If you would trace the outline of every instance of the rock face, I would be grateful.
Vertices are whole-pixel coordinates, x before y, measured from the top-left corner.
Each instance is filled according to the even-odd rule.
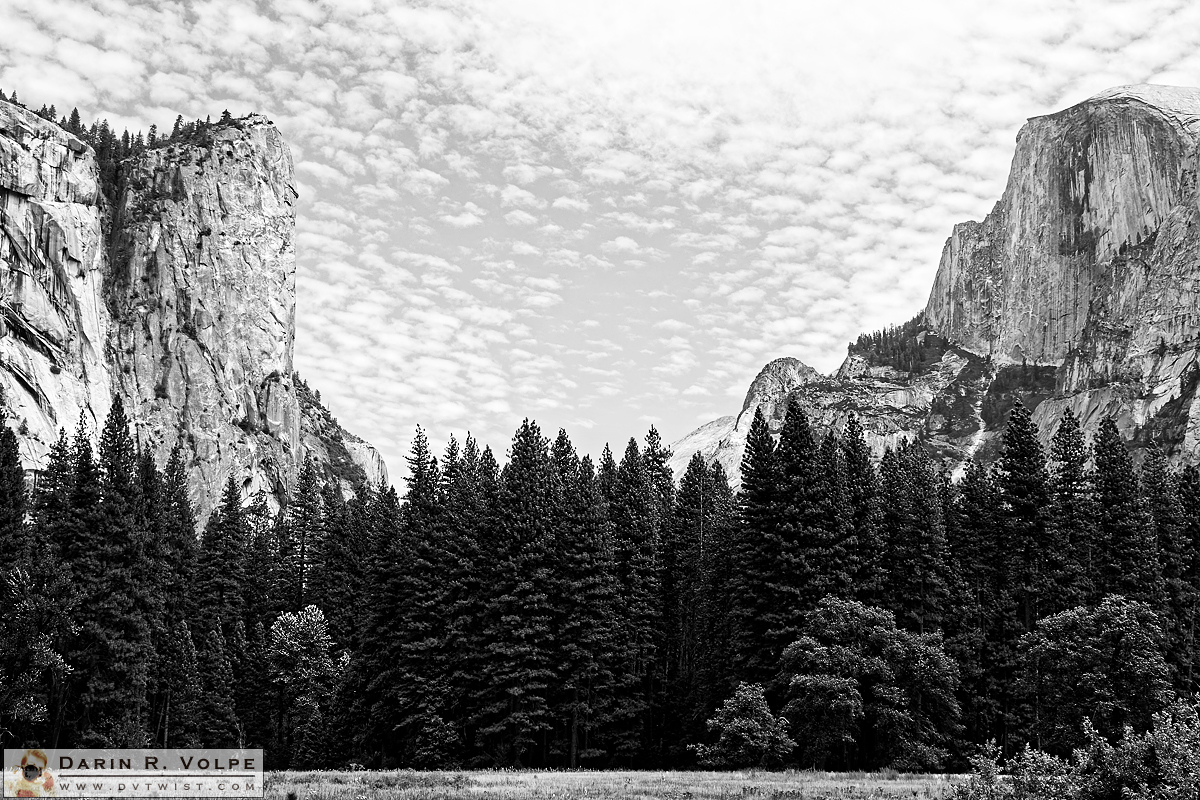
[[[814,369],[794,358],[781,358],[767,364],[753,381],[744,400],[741,412],[736,416],[723,417],[699,428],[672,446],[673,453],[671,465],[677,477],[682,475],[694,453],[699,452],[710,464],[713,460],[720,462],[735,487],[740,484],[740,465],[748,432],[756,410],[760,408],[772,426],[772,430],[777,431],[782,422],[789,393],[808,383],[821,377]]]
[[[881,352],[855,347],[835,376],[790,387],[821,426],[839,430],[850,410],[860,414],[875,451],[904,438],[921,441],[950,464],[994,458],[1006,415],[1017,397],[1031,408],[1044,443],[1049,443],[1064,408],[1072,408],[1090,433],[1110,414],[1137,450],[1160,449],[1178,463],[1200,462],[1200,411],[1196,390],[1200,377],[1200,89],[1131,85],[1110,90],[1062,112],[1029,120],[1020,132],[1005,194],[984,221],[958,224],[947,241],[926,309],[895,338],[922,352],[921,363],[896,366]],[[679,441],[676,459],[685,464],[698,431]]]
[[[112,205],[101,194],[93,151],[70,134],[18,107],[0,101],[0,310],[8,336],[0,337],[0,377],[28,467],[38,469],[60,428],[73,429],[81,417],[93,434],[102,424],[115,392],[122,397],[139,441],[163,465],[177,442],[187,456],[194,500],[203,519],[216,501],[228,476],[235,476],[246,495],[262,490],[277,502],[286,494],[305,458],[314,457],[336,478],[324,439],[303,435],[306,421],[293,376],[292,359],[295,324],[294,190],[291,156],[277,129],[264,117],[252,116],[205,130],[201,136],[152,148],[123,164]],[[354,438],[355,448],[338,452],[359,466],[362,477],[386,480],[386,469],[372,447]],[[321,434],[341,439],[341,427],[324,425]],[[326,413],[317,402],[307,407],[309,414]]]

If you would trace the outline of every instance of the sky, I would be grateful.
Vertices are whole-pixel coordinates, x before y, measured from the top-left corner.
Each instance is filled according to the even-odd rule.
[[[391,0],[148,2],[124,0],[0,0],[0,87],[36,107],[46,103],[133,129],[169,129],[176,118],[264,113],[291,145],[298,178],[296,368],[343,425],[376,445],[397,481],[417,425],[437,447],[469,432],[502,458],[521,419],[534,418],[548,436],[565,427],[580,451],[597,455],[608,441],[617,454],[653,424],[668,443],[718,416],[737,413],[751,379],[771,359],[791,355],[826,373],[836,369],[857,333],[903,322],[922,309],[952,224],[985,216],[1003,191],[1016,135],[1026,118],[1066,108],[1112,86],[1145,82],[1200,86],[1200,4],[1187,0],[990,2],[746,0],[446,0],[406,3]]]

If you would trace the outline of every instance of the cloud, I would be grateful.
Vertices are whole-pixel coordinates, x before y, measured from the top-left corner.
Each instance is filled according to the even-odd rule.
[[[455,215],[444,215],[438,218],[448,225],[458,228],[464,228],[476,226],[482,224],[483,220],[477,215],[471,212],[465,212]]]
[[[505,214],[504,219],[508,224],[521,226],[526,225],[533,225],[538,222],[538,218],[531,214],[523,210],[517,209]]]
[[[1113,84],[1154,80],[1191,83],[1200,72],[1200,6],[1020,0],[949,11],[944,3],[890,4],[863,0],[831,5],[622,0],[562,9],[546,0],[446,0],[422,5],[294,0],[265,7],[220,0],[192,5],[105,0],[102,11],[86,0],[7,0],[0,46],[0,85],[34,104],[49,103],[133,128],[256,109],[276,121],[293,149],[299,191],[296,365],[346,426],[380,444],[395,476],[417,423],[438,443],[467,429],[502,454],[522,416],[545,415],[546,427],[568,425],[583,453],[623,440],[656,416],[668,441],[688,432],[693,406],[676,415],[664,403],[726,398],[700,411],[731,413],[760,366],[777,355],[792,355],[832,371],[857,332],[902,321],[921,308],[952,224],[985,215],[1003,190],[1016,133],[1026,118],[1063,108]]]
[[[619,236],[605,243],[602,247],[606,252],[625,253],[636,253],[641,251],[641,246],[634,240],[626,236]]]
[[[581,212],[585,212],[589,210],[590,206],[588,202],[581,199],[566,196],[562,196],[555,199],[552,203],[553,208],[572,210]]]

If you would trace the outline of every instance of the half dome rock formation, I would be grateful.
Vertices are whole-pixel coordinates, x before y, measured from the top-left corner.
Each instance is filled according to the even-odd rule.
[[[1200,89],[1143,85],[1114,88],[1061,112],[1029,120],[1020,132],[1005,193],[985,220],[956,225],[945,246],[926,308],[916,319],[877,338],[860,337],[835,375],[801,382],[787,390],[803,404],[819,426],[839,431],[851,411],[859,414],[875,452],[903,439],[921,441],[950,465],[993,460],[1008,411],[1018,398],[1032,409],[1043,443],[1048,445],[1064,408],[1078,413],[1086,431],[1093,432],[1104,417],[1112,415],[1137,452],[1158,448],[1177,463],[1200,463],[1200,409],[1196,392],[1200,369]],[[700,434],[709,424],[676,443],[676,464],[687,464]],[[741,458],[733,437],[719,455],[723,462]]]
[[[178,443],[187,460],[194,501],[203,519],[216,502],[227,478],[234,475],[248,495],[261,490],[277,502],[286,495],[306,457],[317,458],[328,476],[349,488],[357,477],[386,483],[386,469],[373,447],[325,423],[316,436],[304,437],[305,415],[327,414],[318,402],[301,407],[292,361],[295,326],[294,181],[290,151],[274,125],[257,115],[202,128],[195,136],[162,141],[123,163],[106,199],[94,151],[75,136],[18,106],[0,100],[0,311],[5,335],[0,338],[0,382],[26,467],[39,469],[60,429],[73,430],[80,421],[94,434],[103,423],[115,393],[122,398],[140,446],[151,450],[161,466]],[[330,466],[339,459],[358,465],[358,471]]]

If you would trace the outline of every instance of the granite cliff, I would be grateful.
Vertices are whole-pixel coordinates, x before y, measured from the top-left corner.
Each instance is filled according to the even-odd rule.
[[[884,344],[859,339],[836,374],[784,381],[763,396],[751,391],[736,421],[706,425],[673,444],[677,473],[696,450],[721,461],[733,477],[741,457],[748,417],[759,404],[777,431],[788,395],[797,397],[820,428],[840,430],[851,411],[859,414],[876,453],[904,439],[920,441],[950,465],[993,460],[1007,413],[1018,397],[1031,408],[1044,443],[1049,443],[1064,407],[1079,415],[1087,433],[1111,414],[1138,453],[1158,448],[1177,463],[1198,463],[1200,428],[1200,204],[1200,89],[1144,85],[1113,88],[1061,112],[1029,120],[1019,133],[1006,190],[984,221],[956,224],[945,245],[926,308],[915,319],[891,332]]]
[[[278,504],[306,458],[315,458],[347,490],[362,479],[386,483],[386,467],[372,447],[343,431],[313,397],[302,404],[292,364],[295,325],[294,182],[290,152],[274,125],[256,115],[206,128],[201,136],[154,146],[122,164],[108,198],[102,190],[95,152],[76,136],[18,106],[0,101],[0,382],[26,467],[39,470],[60,429],[73,430],[80,421],[95,435],[116,395],[121,396],[141,447],[150,449],[162,465],[177,442],[184,448],[196,507],[205,518],[231,474],[247,494],[263,491]]]

